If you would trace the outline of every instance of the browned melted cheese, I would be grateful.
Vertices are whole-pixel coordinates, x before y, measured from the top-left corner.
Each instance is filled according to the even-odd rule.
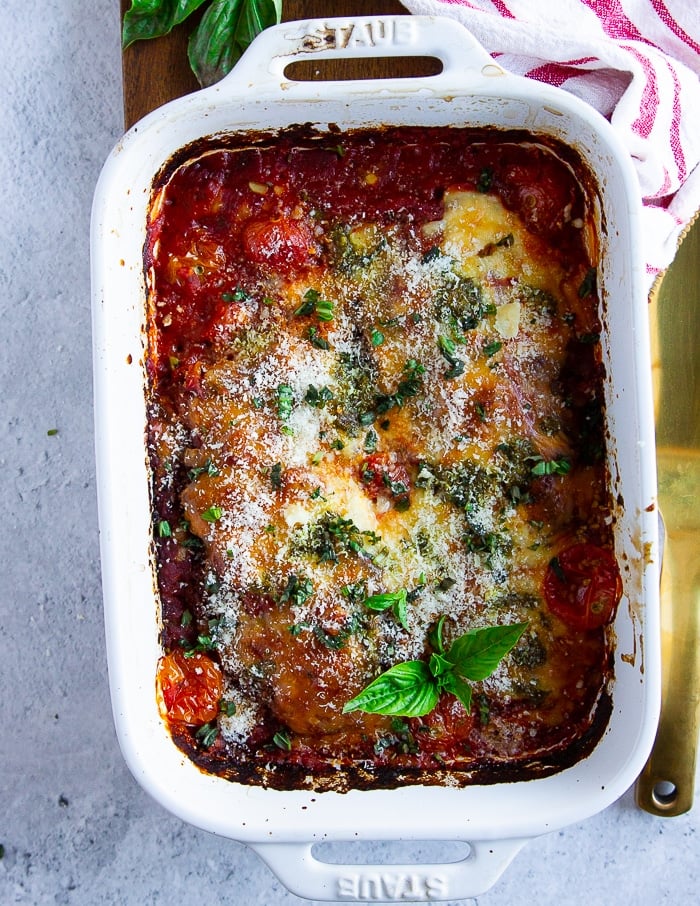
[[[418,783],[462,784],[534,776],[562,768],[589,752],[607,721],[611,655],[604,627],[573,629],[546,607],[542,584],[552,557],[576,541],[612,548],[604,454],[598,301],[592,279],[596,250],[584,175],[568,152],[521,135],[429,128],[326,136],[302,132],[211,149],[173,167],[154,192],[146,252],[149,293],[149,430],[164,651],[199,652],[220,666],[222,709],[205,721],[173,719],[160,701],[176,742],[203,768],[243,782],[339,789]],[[448,693],[425,718],[396,718],[343,711],[343,706],[381,672],[402,661],[429,657],[429,633],[442,615],[446,643],[474,627],[527,621],[523,638],[489,678],[475,685],[471,712]],[[391,609],[375,613],[363,605],[368,596],[403,589],[408,592],[407,628]]]

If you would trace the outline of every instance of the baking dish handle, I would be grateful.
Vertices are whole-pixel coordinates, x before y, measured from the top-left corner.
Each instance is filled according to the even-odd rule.
[[[305,85],[308,93],[308,82],[296,83],[285,76],[285,68],[292,63],[317,59],[426,56],[437,58],[443,65],[442,71],[436,75],[421,77],[419,81],[437,87],[441,83],[454,84],[456,76],[462,85],[470,74],[476,78],[506,75],[466,28],[451,18],[430,16],[387,15],[351,18],[335,18],[288,22],[266,29],[258,35],[229,74],[215,88],[224,94],[228,86],[239,91],[242,82],[248,90],[264,91],[267,86],[279,92],[281,84],[288,92],[296,84]],[[348,82],[321,82],[325,92],[328,85],[342,84],[346,93]],[[411,76],[400,79],[404,84],[411,81]]]
[[[290,891],[298,896],[321,901],[400,902],[430,902],[471,898],[484,893],[495,883],[527,840],[516,838],[504,840],[469,842],[470,852],[464,859],[456,862],[422,864],[346,865],[325,862],[314,857],[312,843],[255,843],[250,845]]]

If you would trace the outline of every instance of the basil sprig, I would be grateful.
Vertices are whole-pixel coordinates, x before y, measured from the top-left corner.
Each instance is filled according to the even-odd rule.
[[[395,592],[390,592],[368,596],[364,601],[364,606],[373,611],[380,613],[391,608],[397,620],[404,629],[408,629],[407,612],[408,592],[403,588]]]
[[[435,708],[443,691],[451,693],[461,701],[467,710],[471,709],[472,689],[470,683],[484,680],[495,671],[501,661],[516,644],[528,623],[489,626],[470,630],[455,640],[446,652],[442,640],[442,627],[445,620],[442,616],[430,638],[434,650],[428,661],[418,660],[399,663],[380,675],[344,706],[343,713],[359,710],[369,713],[408,717],[423,717]]]
[[[122,47],[126,48],[135,41],[159,37],[168,33],[203,5],[209,4],[188,42],[188,58],[193,72],[203,87],[215,83],[228,73],[254,38],[264,29],[281,21],[282,0],[132,0],[131,8],[125,13],[122,32]]]

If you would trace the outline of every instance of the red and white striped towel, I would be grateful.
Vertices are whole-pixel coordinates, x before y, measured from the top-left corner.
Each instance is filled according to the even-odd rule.
[[[413,13],[451,16],[463,23],[504,68],[509,71],[561,87],[591,104],[610,120],[629,152],[637,171],[644,207],[642,228],[648,285],[672,262],[681,232],[700,208],[700,0],[402,0],[403,5]]]

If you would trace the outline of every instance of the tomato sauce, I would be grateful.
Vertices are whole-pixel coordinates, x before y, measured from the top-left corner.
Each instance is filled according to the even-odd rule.
[[[609,719],[612,670],[611,624],[622,593],[614,549],[605,447],[593,179],[574,152],[549,139],[514,130],[400,127],[346,132],[297,127],[279,133],[213,139],[184,150],[166,166],[154,185],[144,258],[148,287],[149,446],[163,653],[157,674],[158,704],[175,742],[203,769],[244,783],[341,790],[418,783],[487,783],[541,776],[563,769],[591,751]],[[373,712],[344,707],[394,665],[431,664],[427,682],[439,685],[435,707]],[[523,628],[487,678],[470,679],[466,665],[448,660],[470,630],[515,625]]]

